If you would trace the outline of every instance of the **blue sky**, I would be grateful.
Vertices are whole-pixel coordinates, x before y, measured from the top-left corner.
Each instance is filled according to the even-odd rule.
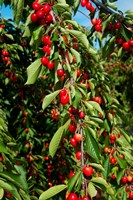
[[[115,3],[119,10],[122,10],[120,11],[125,12],[127,10],[133,10],[133,0],[124,0],[126,1],[121,0],[117,0]],[[90,24],[90,20],[85,16],[79,12],[78,12],[74,18],[77,22],[78,20],[78,23],[84,26],[88,26],[89,28]],[[3,17],[9,19],[7,18],[12,18],[12,11],[8,8],[2,7],[0,10]],[[87,9],[80,7],[80,10],[87,15],[89,14],[89,11]]]

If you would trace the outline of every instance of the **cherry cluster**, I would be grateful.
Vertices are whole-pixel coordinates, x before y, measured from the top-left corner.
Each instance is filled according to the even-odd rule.
[[[9,51],[4,49],[2,51],[2,60],[6,62],[8,64],[6,65],[11,65],[11,61],[9,55]]]
[[[82,7],[86,7],[86,9],[90,11],[92,14],[95,10],[95,9],[92,4],[89,0],[81,0],[81,3],[80,3]]]
[[[60,92],[59,94],[60,102],[63,106],[69,103],[70,100],[68,90],[65,88],[63,88]]]
[[[102,30],[102,19],[101,18],[95,19],[97,18],[92,18],[91,22],[94,26],[94,29],[99,32],[103,31]]]
[[[53,17],[51,13],[50,14],[51,8],[51,6],[47,3],[46,3],[43,5],[38,2],[38,0],[36,0],[36,1],[32,3],[32,7],[34,11],[31,15],[31,21],[34,23],[38,22],[40,25],[46,25],[52,22],[53,21]]]

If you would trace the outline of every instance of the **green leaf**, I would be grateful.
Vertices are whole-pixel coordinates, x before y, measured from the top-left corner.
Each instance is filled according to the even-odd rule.
[[[82,32],[80,31],[75,30],[71,30],[67,29],[68,32],[75,37],[76,37],[83,47],[85,47],[88,51],[89,46],[89,42],[86,35]]]
[[[70,48],[70,50],[72,54],[72,56],[73,54],[76,59],[76,62],[79,66],[81,63],[81,56],[79,52],[72,48]]]
[[[69,5],[65,3],[66,4],[60,3],[58,3],[54,5],[53,8],[54,9],[55,9],[60,13],[62,13],[66,11],[71,12],[70,6]]]
[[[63,185],[57,185],[52,187],[45,191],[40,195],[39,200],[46,200],[54,196],[67,188],[67,186],[62,184]]]
[[[98,144],[98,143],[94,138],[87,128],[85,129],[86,141],[85,139],[86,145],[86,150],[92,158],[94,158],[99,164],[100,158],[100,150]]]
[[[79,90],[75,90],[75,96],[72,103],[75,108],[77,108],[82,97],[82,96]]]
[[[81,172],[78,172],[74,174],[71,179],[69,179],[68,183],[68,187],[67,191],[68,193],[72,191],[73,188],[78,180],[80,175],[81,175]]]
[[[110,172],[111,167],[110,164],[110,158],[109,155],[103,164],[104,170],[102,173],[103,178],[105,178],[105,180],[108,176]]]
[[[101,177],[94,177],[91,179],[91,183],[92,182],[103,185],[106,189],[106,192],[111,195],[115,194],[114,193],[113,189],[112,189],[111,185],[109,185],[106,181],[106,180]]]
[[[92,57],[97,63],[99,59],[99,55],[97,53],[96,49],[95,49],[91,46],[90,45],[88,51],[90,55],[90,57]]]
[[[94,167],[95,168],[99,169],[103,171],[105,171],[105,170],[101,164],[93,163],[89,163],[89,165]]]
[[[123,169],[118,173],[117,178],[117,184],[120,184],[121,179],[124,175],[125,171],[125,169]]]
[[[87,108],[91,111],[94,109],[92,105],[90,104],[88,103],[90,102],[85,101],[84,103]]]
[[[106,3],[106,6],[108,6],[113,9],[116,10],[118,10],[116,5],[113,3],[108,3],[110,2]]]
[[[47,94],[43,100],[42,107],[43,111],[55,98],[59,93],[61,91],[59,90],[56,91],[48,95]]]
[[[121,35],[127,40],[125,41],[129,41],[130,40],[132,36],[132,32],[128,30],[125,26],[122,26],[121,29]]]
[[[74,13],[75,15],[78,9],[80,4],[80,0],[76,0],[74,3]]]
[[[23,14],[24,0],[18,0],[17,2],[17,6],[15,12],[14,21],[16,25],[18,25],[22,18]]]
[[[89,101],[87,102],[91,105],[98,111],[102,114],[103,114],[103,112],[100,106],[97,102],[93,101]]]
[[[14,41],[14,39],[12,35],[10,34],[4,34],[8,39],[9,37],[9,39]]]
[[[0,140],[0,152],[2,153],[9,154],[7,150],[6,146],[3,142],[3,141]]]
[[[4,194],[4,189],[0,187],[0,200],[3,198]]]
[[[95,187],[92,182],[89,182],[88,187],[88,192],[91,198],[95,197],[97,193],[97,191]]]
[[[27,81],[25,84],[31,84],[35,83],[35,82],[38,77],[41,70],[41,66],[40,68],[41,64],[40,58],[38,59],[31,64],[27,69],[28,80]]]
[[[70,124],[70,120],[71,122],[70,118],[66,123],[57,130],[52,139],[49,146],[49,152],[52,157],[54,157],[54,156],[56,152],[60,142],[62,138],[62,136],[65,130],[66,131],[67,130]]]
[[[120,166],[121,169],[126,169],[127,167],[127,163],[125,159],[120,159],[122,158],[117,157],[117,161]]]

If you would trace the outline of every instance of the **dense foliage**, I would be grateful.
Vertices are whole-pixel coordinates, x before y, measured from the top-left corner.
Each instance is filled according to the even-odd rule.
[[[0,95],[1,99],[0,114],[0,199],[7,199],[26,200],[30,199],[37,200],[54,199],[60,200],[65,199],[69,200],[106,199],[111,200],[120,199],[133,199],[133,149],[132,147],[133,137],[125,132],[123,126],[129,128],[131,119],[128,116],[132,115],[132,85],[133,41],[132,22],[133,11],[127,11],[125,14],[118,10],[112,0],[108,1],[106,0],[100,1],[94,0],[90,1],[84,0],[71,1],[65,0],[50,1],[38,0],[34,1],[14,0],[13,1],[3,0],[0,5],[10,5],[14,12],[14,21],[1,18],[0,25],[0,48],[1,52],[0,67],[1,86]],[[73,20],[73,16],[81,7],[86,11],[92,25],[90,31],[85,27],[80,26],[77,22]],[[99,43],[99,49],[95,48],[95,42]]]

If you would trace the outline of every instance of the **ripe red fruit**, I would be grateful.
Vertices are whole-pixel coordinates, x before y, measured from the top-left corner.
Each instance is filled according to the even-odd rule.
[[[92,6],[91,5],[90,11],[92,14],[95,10],[96,9]]]
[[[113,157],[110,158],[110,163],[113,164],[115,164],[117,161],[117,159]]]
[[[122,45],[125,50],[129,51],[130,50],[130,46],[128,42],[124,42],[123,45]]]
[[[116,140],[116,136],[114,134],[110,134],[110,136],[109,136],[111,140]]]
[[[107,153],[109,152],[109,148],[108,147],[104,147],[104,152]]]
[[[70,144],[74,147],[78,146],[77,145],[77,143],[74,138],[70,138]]]
[[[50,46],[47,45],[43,47],[43,52],[47,54],[48,55],[50,55],[51,50]]]
[[[62,69],[58,69],[57,71],[57,75],[60,77],[62,77],[65,73],[66,72]]]
[[[2,55],[5,56],[9,56],[9,52],[6,50],[2,50]]]
[[[79,118],[82,119],[85,117],[85,113],[82,111],[80,111],[79,114]]]
[[[78,68],[77,73],[78,78],[81,74],[81,72]]]
[[[80,160],[81,158],[81,151],[77,151],[75,154],[77,159]]]
[[[41,4],[37,2],[33,2],[32,4],[32,8],[36,11],[40,10],[42,7],[42,5]]]
[[[97,24],[97,19],[93,18],[91,21],[92,24],[95,25]]]
[[[88,1],[86,4],[86,8],[90,11],[92,6],[91,2]]]
[[[128,194],[131,199],[133,199],[133,192],[131,192]]]
[[[98,96],[96,96],[92,99],[99,104],[102,104],[102,98]]]
[[[72,178],[74,176],[75,172],[71,171],[70,170],[68,177],[68,178]]]
[[[73,133],[75,132],[77,127],[76,126],[74,123],[72,124],[70,124],[69,126],[69,130],[72,134]],[[74,137],[74,139],[75,139],[75,138]]]
[[[62,89],[59,94],[60,98],[63,96],[66,96],[67,94],[67,90],[66,89]]]
[[[45,13],[43,9],[39,10],[36,12],[36,14],[38,18],[39,19],[43,18],[45,15]]]
[[[82,135],[79,133],[75,133],[74,136],[74,138],[77,143],[82,141]]]
[[[127,183],[127,176],[125,176],[121,178],[121,181],[123,184]]]
[[[50,36],[49,35],[45,35],[44,37],[43,35],[42,42],[46,45],[51,46],[52,42],[51,43]]]
[[[116,179],[116,178],[115,174],[112,174],[111,177],[112,179]]]
[[[53,21],[53,16],[49,13],[46,17],[45,19],[47,23],[48,21],[49,23]]]
[[[49,61],[47,65],[48,69],[52,70],[53,68],[54,70],[54,62],[53,61]]]
[[[41,59],[41,63],[45,66],[47,66],[49,62],[48,58],[45,56],[44,55]]]
[[[133,40],[129,40],[128,42],[131,47],[133,47]]]
[[[46,15],[50,13],[48,12],[50,12],[51,8],[49,4],[44,4],[43,9]]]
[[[95,30],[99,32],[103,31],[102,30],[102,25],[98,24],[97,23],[94,27]]]
[[[32,22],[35,23],[38,21],[38,18],[36,13],[32,13],[30,17]]]
[[[28,112],[26,111],[24,111],[23,114],[24,117],[27,117],[28,116]]]
[[[118,30],[120,30],[121,26],[121,23],[119,22],[117,22],[114,24],[114,28]]]
[[[65,96],[61,96],[60,101],[61,104],[64,105],[68,104],[69,102],[69,97],[67,93]]]
[[[81,198],[83,199],[81,200],[89,200],[91,199],[87,196],[85,196]]]
[[[102,23],[102,19],[100,18],[97,19],[97,24],[101,24]]]
[[[83,170],[84,175],[89,176],[91,176],[94,170],[91,166],[85,166],[84,165]]]
[[[78,198],[76,194],[74,193],[70,193],[67,199],[68,200],[78,200]]]
[[[85,7],[87,2],[87,0],[81,0],[81,3],[80,3],[82,7]]]

